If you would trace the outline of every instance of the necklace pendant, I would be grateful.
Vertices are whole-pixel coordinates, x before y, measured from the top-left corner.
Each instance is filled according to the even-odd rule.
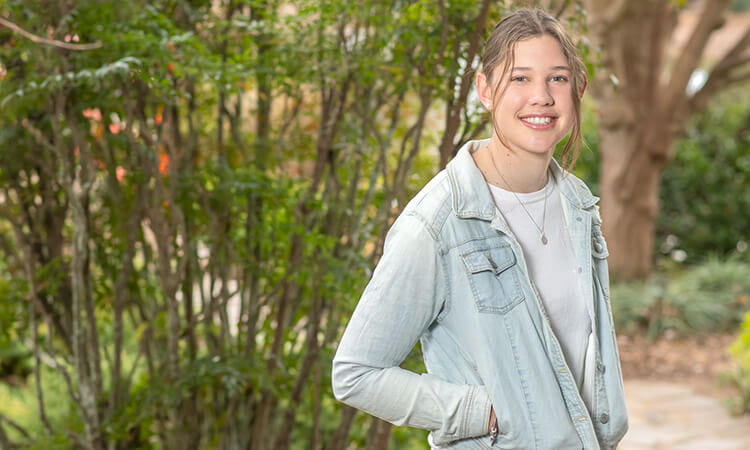
[[[548,239],[544,233],[542,233],[541,237],[541,241],[543,245],[547,245],[548,243]]]

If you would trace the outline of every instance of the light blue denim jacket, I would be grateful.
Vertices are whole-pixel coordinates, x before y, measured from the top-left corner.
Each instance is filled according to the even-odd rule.
[[[584,369],[592,389],[591,415],[583,401],[532,282],[520,247],[495,205],[485,181],[470,155],[487,141],[472,141],[408,204],[388,233],[383,255],[343,335],[333,363],[333,388],[336,399],[395,424],[431,430],[431,444],[456,449],[490,448],[487,430],[491,404],[498,418],[499,435],[492,449],[580,449],[615,448],[628,428],[620,365],[610,306],[606,244],[601,233],[601,222],[594,197],[584,183],[552,162],[550,166],[559,183],[565,214],[592,323],[592,363]],[[398,367],[420,339],[427,373],[417,374]]]

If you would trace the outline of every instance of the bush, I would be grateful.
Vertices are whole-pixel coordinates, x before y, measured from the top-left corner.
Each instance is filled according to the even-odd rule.
[[[738,325],[742,319],[742,315],[748,308],[748,299],[750,295],[750,265],[739,261],[720,261],[713,259],[705,263],[682,272],[676,272],[672,274],[656,276],[647,282],[613,284],[612,289],[612,301],[615,324],[620,334],[632,334],[644,332],[651,339],[659,337],[669,329],[681,337],[696,333],[705,333],[732,329]]]
[[[677,145],[675,159],[665,170],[662,177],[662,188],[660,193],[661,209],[657,222],[657,238],[655,251],[689,263],[701,262],[709,255],[725,256],[746,251],[750,235],[750,215],[745,213],[750,207],[750,114],[746,106],[748,102],[737,99],[747,99],[747,93],[733,91],[717,98],[710,108],[696,116]]]

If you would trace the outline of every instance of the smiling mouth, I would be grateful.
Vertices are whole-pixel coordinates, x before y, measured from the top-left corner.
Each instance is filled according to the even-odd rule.
[[[534,116],[532,117],[527,117],[521,118],[521,120],[527,123],[534,125],[546,125],[550,124],[553,120],[553,118],[548,116],[541,117],[539,116]]]

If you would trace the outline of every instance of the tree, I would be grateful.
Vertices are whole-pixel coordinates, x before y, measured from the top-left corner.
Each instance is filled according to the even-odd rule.
[[[334,345],[381,250],[386,230],[405,200],[435,171],[443,129],[430,127],[431,113],[442,99],[467,120],[459,141],[472,134],[485,117],[465,111],[466,90],[457,88],[463,65],[472,65],[487,22],[504,8],[486,0],[380,2],[243,0],[118,2],[95,0],[56,3],[12,0],[5,3],[4,19],[19,26],[0,30],[0,237],[3,274],[24,291],[7,298],[22,315],[1,314],[3,327],[9,319],[22,345],[32,352],[37,422],[29,431],[19,431],[11,417],[0,414],[0,445],[46,446],[50,443],[77,448],[230,448],[285,449],[300,441],[307,448],[346,448],[349,440],[367,434],[353,410],[331,402],[329,372]],[[65,387],[68,415],[56,417],[47,394],[55,382]],[[373,447],[387,445],[391,426],[376,422]],[[53,43],[100,42],[102,47],[79,52]]]
[[[600,148],[602,153],[601,180],[601,208],[610,254],[610,267],[615,277],[626,280],[644,278],[651,272],[655,230],[655,220],[659,210],[659,186],[662,170],[673,160],[676,140],[685,129],[688,120],[694,113],[703,109],[715,94],[726,87],[750,79],[747,64],[750,60],[750,25],[747,25],[721,58],[707,69],[705,83],[698,88],[687,88],[695,71],[707,63],[705,51],[710,38],[715,35],[725,21],[727,12],[732,2],[728,0],[692,2],[688,8],[675,1],[625,1],[585,0],[590,34],[594,43],[601,51],[600,67],[597,71],[592,90],[599,110]],[[676,43],[675,31],[679,20],[687,19],[687,13],[692,15],[695,23],[685,25],[689,30],[688,37],[678,51],[671,51]]]

